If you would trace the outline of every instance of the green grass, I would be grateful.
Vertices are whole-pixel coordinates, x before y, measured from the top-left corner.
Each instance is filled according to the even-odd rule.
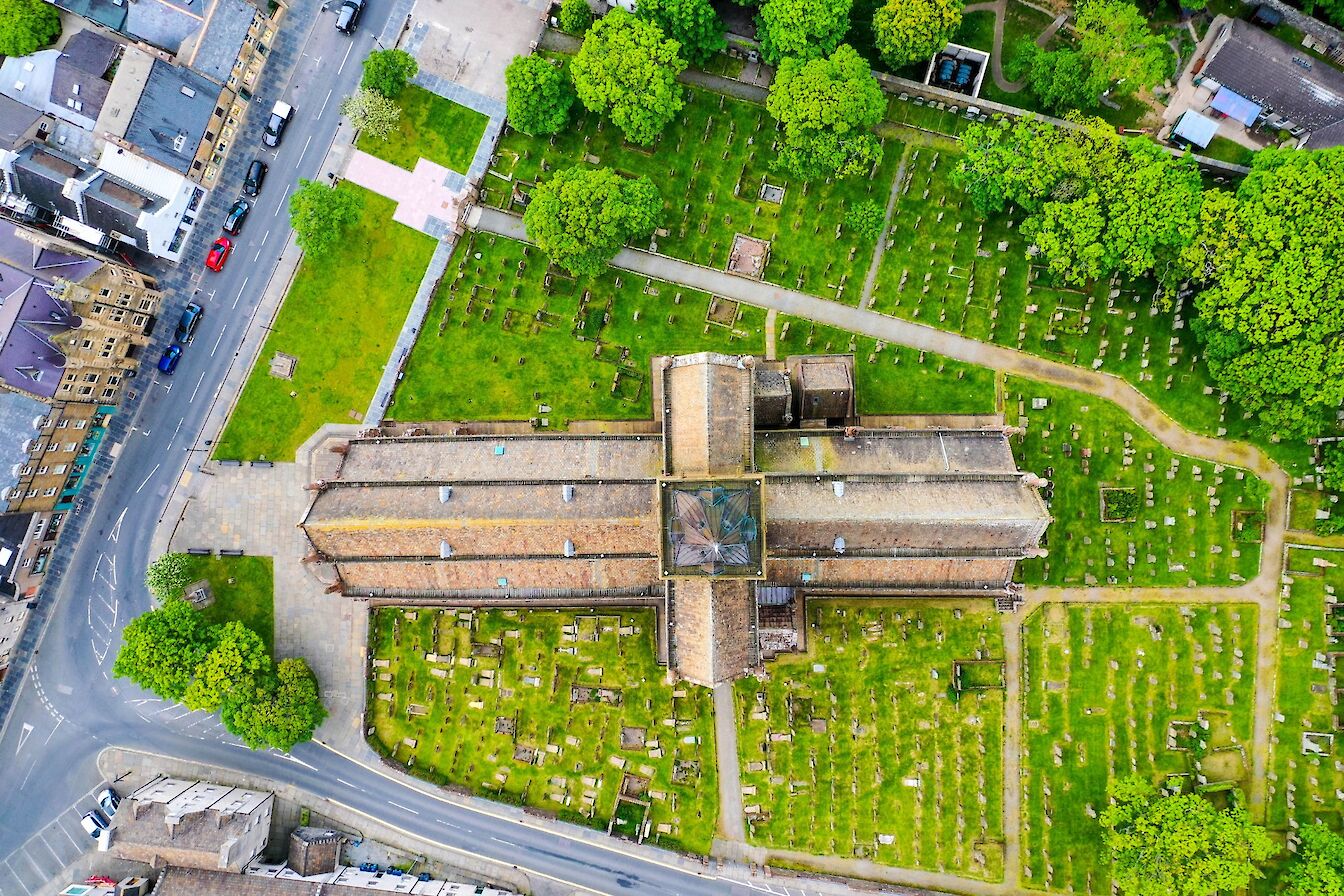
[[[1050,478],[1053,487],[1052,522],[1046,534],[1047,558],[1025,560],[1019,567],[1027,584],[1151,586],[1232,585],[1255,576],[1259,568],[1260,544],[1238,540],[1233,525],[1239,521],[1254,529],[1268,492],[1263,481],[1244,471],[1172,453],[1114,404],[1096,397],[1010,376],[1005,385],[1006,420],[1028,430],[1014,450],[1020,467]],[[1102,488],[1133,488],[1141,499],[1133,522],[1101,522]],[[1049,402],[1042,410],[1032,407],[1037,398]]]
[[[201,610],[202,615],[211,625],[238,620],[260,636],[274,653],[274,597],[273,562],[270,557],[185,555],[189,579],[193,583],[203,579],[209,581],[214,600],[213,604]]]
[[[808,604],[807,654],[785,654],[766,665],[767,679],[744,678],[735,684],[739,745],[751,843],[816,854],[866,858],[885,864],[933,869],[988,880],[1002,880],[1002,758],[1003,692],[997,689],[961,692],[955,700],[949,695],[954,660],[1003,657],[1001,618],[985,603],[882,601],[860,603],[814,600]]]
[[[652,610],[616,610],[599,614],[552,611],[418,609],[381,608],[372,613],[370,640],[374,664],[369,703],[373,747],[434,783],[464,787],[490,797],[541,809],[569,821],[606,829],[627,775],[644,779],[653,844],[707,854],[717,826],[717,793],[710,691],[690,685],[669,686],[654,656],[656,616]],[[576,701],[572,687],[618,690],[619,704]],[[623,728],[637,729],[644,746],[623,745]],[[631,836],[632,824],[615,832]]]
[[[420,157],[463,174],[468,171],[489,120],[487,116],[414,85],[408,85],[398,100],[402,113],[399,128],[386,138],[375,139],[362,132],[357,140],[358,148],[390,163],[411,171]]]
[[[1246,147],[1227,138],[1215,136],[1206,149],[1195,151],[1200,155],[1238,165],[1249,166],[1253,163],[1256,151]]]
[[[581,164],[611,166],[625,174],[648,176],[658,188],[664,201],[664,228],[655,238],[659,252],[717,269],[726,268],[735,234],[744,233],[773,242],[764,279],[830,299],[855,303],[876,241],[838,230],[849,204],[871,199],[885,206],[902,147],[893,141],[886,143],[883,162],[871,176],[855,176],[831,183],[793,181],[772,169],[775,123],[763,107],[702,90],[687,89],[687,106],[648,150],[625,143],[616,127],[579,107],[569,127],[553,138],[534,138],[514,131],[501,140],[494,172],[528,185],[545,177],[545,171]],[[485,201],[502,208],[511,205],[511,186],[491,175],[485,181]],[[758,199],[762,181],[786,188],[782,204]]]
[[[1021,835],[1024,882],[1031,887],[1098,896],[1112,892],[1108,870],[1102,851],[1101,829],[1094,816],[1105,806],[1108,781],[1137,772],[1157,782],[1161,775],[1195,772],[1195,752],[1167,749],[1170,723],[1209,721],[1201,769],[1210,782],[1235,780],[1245,784],[1250,765],[1245,753],[1252,735],[1257,607],[1251,604],[1184,606],[1172,603],[1087,606],[1049,604],[1031,614],[1024,625],[1024,784]]]
[[[1221,399],[1202,356],[1202,348],[1188,326],[1192,308],[1167,309],[1154,297],[1155,287],[1145,282],[1103,281],[1082,289],[1063,284],[1027,258],[1025,241],[1019,236],[1020,212],[980,219],[968,198],[948,180],[958,156],[926,147],[914,147],[907,156],[908,185],[903,185],[873,297],[873,309],[1065,363],[1115,374],[1127,379],[1186,428],[1210,435],[1255,442],[1288,470],[1300,475],[1311,471],[1310,449],[1304,442],[1274,443],[1251,435],[1252,419]]]
[[[319,259],[305,257],[214,453],[216,458],[291,461],[297,448],[323,424],[359,422],[368,406],[434,248],[434,239],[391,221],[395,203],[347,182],[337,188],[357,192],[365,199],[360,219],[348,229],[339,249]],[[293,381],[270,376],[268,365],[277,351],[298,357]]]
[[[534,247],[497,236],[474,234],[460,243],[410,358],[389,415],[401,420],[472,420],[525,419],[541,415],[537,408],[545,403],[550,426],[559,429],[572,420],[650,419],[650,359],[655,355],[712,350],[765,356],[765,311],[720,301],[714,321],[709,320],[709,295],[611,269],[599,278],[575,280],[547,268],[544,255]],[[777,355],[854,351],[860,413],[987,413],[993,410],[993,372],[899,346],[879,347],[875,340],[780,315],[776,323]]]

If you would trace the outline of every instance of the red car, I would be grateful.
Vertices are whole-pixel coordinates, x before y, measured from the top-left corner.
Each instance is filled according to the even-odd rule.
[[[233,245],[232,241],[225,237],[221,237],[215,241],[205,261],[205,266],[211,270],[218,272],[222,270],[227,259],[232,251]]]

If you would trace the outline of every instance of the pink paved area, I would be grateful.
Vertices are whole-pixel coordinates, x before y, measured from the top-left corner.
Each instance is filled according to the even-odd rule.
[[[356,149],[351,155],[343,176],[348,180],[397,202],[393,220],[424,232],[431,232],[426,223],[430,217],[445,222],[456,231],[458,220],[465,203],[465,190],[454,191],[442,185],[450,170],[422,158],[418,160],[413,171],[408,171]]]

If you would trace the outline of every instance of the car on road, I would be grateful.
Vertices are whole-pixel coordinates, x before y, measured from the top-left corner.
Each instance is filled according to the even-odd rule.
[[[347,34],[352,34],[356,29],[359,19],[362,14],[365,4],[365,0],[343,0],[339,10],[335,29]]]
[[[103,789],[97,796],[97,800],[105,816],[110,819],[116,814],[120,801],[120,796],[113,788],[109,787]]]
[[[246,195],[254,197],[259,195],[268,170],[267,166],[261,159],[254,159],[249,166],[243,186],[243,191]]]
[[[221,272],[233,248],[233,242],[224,236],[216,240],[208,254],[204,265],[212,271]]]
[[[240,198],[232,206],[226,218],[222,229],[229,234],[238,235],[250,209],[250,203]]]
[[[88,834],[95,839],[101,838],[108,829],[109,823],[100,811],[95,810],[87,813],[81,818],[81,825]]]
[[[174,340],[182,344],[189,344],[193,341],[195,332],[203,315],[203,307],[195,302],[189,302],[182,314],[175,331]]]
[[[288,123],[293,116],[293,110],[291,106],[281,101],[277,101],[263,130],[262,141],[266,146],[276,147],[280,144],[283,133]]]
[[[178,344],[171,344],[164,352],[158,363],[158,370],[163,373],[169,375],[173,374],[180,360],[182,349]]]

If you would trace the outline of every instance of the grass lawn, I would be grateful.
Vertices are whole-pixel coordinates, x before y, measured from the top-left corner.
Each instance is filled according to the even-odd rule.
[[[987,603],[900,601],[844,602],[817,599],[808,603],[807,654],[786,654],[768,664],[766,680],[742,679],[734,685],[749,840],[757,844],[818,854],[865,858],[885,864],[933,869],[992,881],[1002,880],[1002,761],[1003,691],[995,689],[952,691],[954,660],[1003,659],[1001,619]]]
[[[373,746],[422,777],[440,784],[461,786],[490,797],[546,810],[564,819],[606,830],[614,812],[619,820],[614,832],[632,838],[646,808],[618,797],[622,793],[648,804],[649,840],[657,845],[707,854],[717,827],[717,793],[710,691],[690,685],[669,686],[655,658],[655,614],[651,609],[603,612],[422,609],[383,608],[373,611],[370,637],[375,676],[369,686]]]
[[[374,139],[361,132],[357,142],[359,149],[400,167],[412,170],[420,157],[463,174],[468,171],[489,120],[487,116],[414,85],[408,85],[398,100],[402,110],[399,128],[386,138]]]
[[[268,647],[274,652],[274,601],[273,560],[268,557],[246,556],[219,556],[185,555],[191,582],[208,580],[215,599],[213,604],[202,609],[201,613],[210,624],[218,624],[235,620],[240,621],[263,638]]]
[[[575,280],[547,268],[544,255],[534,247],[497,236],[475,234],[461,243],[433,304],[389,413],[399,420],[472,419],[524,419],[539,415],[538,405],[547,404],[550,427],[560,428],[572,420],[646,419],[652,416],[649,361],[653,355],[712,350],[765,356],[765,311],[720,300],[711,316],[709,295],[613,270],[596,279]],[[993,372],[898,346],[879,347],[874,340],[781,315],[776,322],[776,355],[853,351],[856,355],[860,413],[985,413],[993,410]]]
[[[359,422],[368,406],[434,248],[433,238],[391,221],[395,203],[347,182],[337,188],[360,193],[365,201],[360,220],[349,228],[340,249],[319,260],[305,257],[214,453],[217,459],[293,460],[295,449],[323,424]],[[298,358],[292,381],[271,376],[268,365],[278,351]]]
[[[1157,605],[1047,605],[1033,612],[1024,625],[1024,788],[1021,837],[1024,882],[1033,887],[1098,896],[1112,892],[1108,868],[1102,853],[1101,828],[1094,817],[1106,804],[1105,790],[1110,779],[1136,773],[1157,781],[1164,775],[1202,773],[1210,783],[1233,780],[1245,785],[1250,769],[1246,748],[1252,733],[1257,608],[1251,604],[1184,606],[1173,603]],[[1194,749],[1168,749],[1173,725],[1180,744]],[[1191,733],[1199,731],[1204,739],[1202,747]]]
[[[840,228],[848,204],[870,199],[885,207],[902,147],[894,141],[886,141],[883,161],[871,175],[847,178],[833,183],[793,181],[772,170],[775,123],[762,106],[701,90],[687,89],[687,106],[650,149],[626,144],[617,128],[576,104],[576,117],[567,129],[552,138],[534,138],[514,131],[501,140],[494,172],[524,187],[545,177],[545,171],[582,164],[611,166],[628,175],[646,175],[657,185],[664,202],[664,228],[654,237],[659,252],[718,269],[726,268],[735,234],[744,233],[773,242],[764,279],[824,297],[855,303],[875,247],[875,239],[858,237]],[[497,176],[486,177],[484,201],[503,208],[511,205],[511,187]],[[763,183],[785,188],[782,203],[760,199]]]
[[[1250,436],[1251,421],[1234,405],[1221,401],[1202,355],[1202,348],[1188,326],[1190,308],[1166,309],[1153,298],[1154,289],[1149,283],[1101,282],[1080,289],[1055,281],[1046,269],[1029,261],[1012,213],[983,219],[949,179],[958,159],[955,154],[917,146],[907,156],[908,183],[903,186],[873,297],[873,309],[1070,364],[1113,373],[1127,379],[1187,428],[1212,435],[1255,442],[1288,469],[1300,475],[1311,471],[1310,450],[1305,442],[1273,443]]]
[[[1052,522],[1046,534],[1049,557],[1023,561],[1020,573],[1027,584],[1153,586],[1234,585],[1258,572],[1266,485],[1246,471],[1172,453],[1114,404],[1095,397],[1009,376],[1005,388],[1006,420],[1028,430],[1014,449],[1020,466],[1052,480]],[[1137,509],[1129,520],[1102,520],[1103,492],[1112,489],[1131,490],[1137,498]],[[1048,402],[1044,408],[1033,407],[1040,398]]]
[[[1235,164],[1248,166],[1253,163],[1256,151],[1248,148],[1227,138],[1215,136],[1205,150],[1197,150],[1198,153],[1207,157]]]

